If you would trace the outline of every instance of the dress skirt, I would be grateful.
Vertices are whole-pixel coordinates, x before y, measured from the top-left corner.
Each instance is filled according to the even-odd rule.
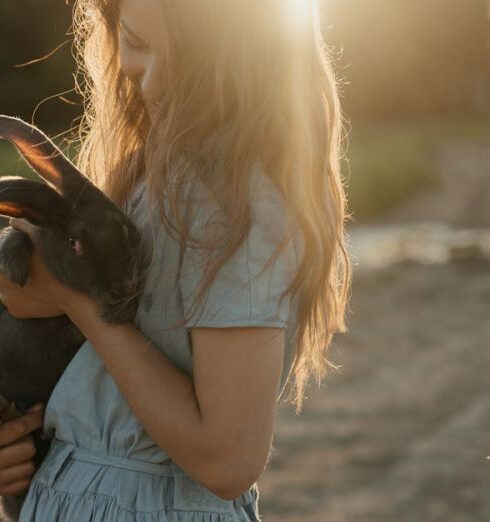
[[[184,472],[171,461],[167,464],[155,464],[139,460],[86,451],[70,443],[54,439],[50,449],[50,454],[41,465],[33,479],[21,512],[20,522],[201,522],[255,522],[260,520],[257,515],[258,490],[256,484],[239,497],[232,500],[223,500],[195,481],[186,476]]]

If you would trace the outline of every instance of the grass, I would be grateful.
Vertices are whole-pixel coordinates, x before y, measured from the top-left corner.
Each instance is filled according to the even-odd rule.
[[[490,123],[485,121],[422,122],[412,122],[400,124],[368,125],[354,126],[349,138],[349,147],[343,165],[343,171],[346,181],[350,210],[353,214],[353,222],[358,223],[376,217],[397,206],[410,197],[433,186],[438,180],[437,165],[434,152],[442,143],[459,142],[485,143],[490,145]]]

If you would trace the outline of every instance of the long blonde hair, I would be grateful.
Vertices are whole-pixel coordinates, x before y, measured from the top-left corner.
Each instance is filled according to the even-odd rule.
[[[287,291],[298,298],[297,343],[288,398],[301,412],[305,388],[312,374],[320,384],[328,367],[337,368],[325,357],[335,332],[346,332],[345,314],[351,281],[351,267],[345,243],[346,197],[339,165],[342,140],[342,119],[335,78],[328,50],[321,33],[317,0],[195,0],[163,1],[165,13],[163,56],[166,73],[158,127],[150,124],[141,98],[135,87],[120,70],[118,56],[118,0],[76,0],[74,14],[74,35],[79,67],[77,89],[84,95],[85,111],[80,127],[78,166],[119,205],[123,204],[139,179],[145,175],[151,196],[159,205],[162,223],[183,243],[189,239],[188,223],[178,212],[183,182],[191,164],[213,191],[229,220],[222,256],[210,263],[197,297],[201,298],[221,266],[246,239],[250,225],[250,207],[247,199],[251,165],[258,160],[280,193],[300,227],[304,238],[304,253],[297,275]],[[217,153],[209,137],[227,127],[228,146],[221,152],[227,182],[218,189],[209,173]],[[162,206],[163,194],[170,201],[168,217]],[[290,9],[302,4],[301,20]],[[188,158],[188,165],[178,163],[177,158]]]

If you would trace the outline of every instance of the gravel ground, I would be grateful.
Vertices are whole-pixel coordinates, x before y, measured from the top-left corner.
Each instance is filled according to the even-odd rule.
[[[441,266],[427,266],[406,263],[354,277],[348,333],[336,336],[329,358],[343,367],[339,373],[332,371],[320,389],[312,385],[302,414],[298,418],[291,407],[281,403],[278,413],[273,453],[267,469],[259,481],[261,513],[265,522],[307,521],[312,522],[433,522],[482,522],[490,520],[490,397],[490,264],[481,262],[459,262]]]

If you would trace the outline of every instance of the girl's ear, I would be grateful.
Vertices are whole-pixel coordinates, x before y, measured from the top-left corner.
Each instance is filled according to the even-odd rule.
[[[80,194],[80,191],[90,183],[74,166],[45,134],[35,127],[17,118],[0,115],[0,137],[9,141],[15,145],[26,161],[34,170],[41,177],[59,193],[65,196],[73,198]]]
[[[37,225],[46,226],[52,228],[66,221],[68,214],[68,206],[66,201],[55,191],[47,185],[42,183],[21,178],[4,177],[0,179],[0,214],[11,217],[17,217],[24,218]]]

